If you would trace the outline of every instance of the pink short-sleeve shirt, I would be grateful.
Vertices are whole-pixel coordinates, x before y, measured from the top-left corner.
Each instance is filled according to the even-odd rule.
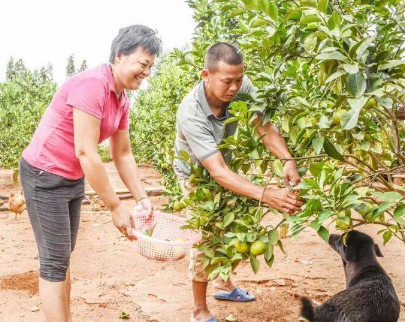
[[[23,153],[23,158],[31,165],[45,171],[73,180],[80,179],[84,174],[79,161],[75,154],[73,119],[73,107],[92,115],[101,120],[99,143],[110,137],[118,130],[127,130],[129,126],[129,114],[130,104],[127,96],[123,90],[120,100],[116,95],[114,79],[109,64],[104,64],[96,68],[78,74],[68,79],[56,93],[44,114],[31,142]]]

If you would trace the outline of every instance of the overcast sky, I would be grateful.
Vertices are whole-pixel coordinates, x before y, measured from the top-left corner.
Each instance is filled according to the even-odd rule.
[[[184,0],[124,0],[115,2],[103,0],[72,0],[68,1],[52,0],[14,0],[10,1],[1,1],[0,10],[0,81],[4,81],[7,62],[12,55],[15,60],[21,58],[29,69],[39,68],[51,63],[54,69],[54,78],[60,84],[65,80],[67,60],[70,54],[75,54],[76,66],[85,58],[89,68],[108,62],[111,43],[120,28],[133,24],[143,24],[157,29],[163,41],[164,48],[168,50],[177,47],[182,47],[190,42],[195,24],[192,18],[192,11]]]

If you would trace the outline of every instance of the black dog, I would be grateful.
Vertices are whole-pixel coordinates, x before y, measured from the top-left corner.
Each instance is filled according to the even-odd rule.
[[[329,244],[342,257],[344,269],[346,277],[346,289],[335,295],[327,301],[318,307],[314,308],[308,298],[301,298],[302,303],[301,316],[312,322],[395,322],[399,319],[400,304],[391,280],[384,270],[377,261],[377,257],[383,257],[382,253],[371,237],[359,231],[350,231],[347,237],[346,246],[342,241],[343,236],[335,235],[330,236]]]

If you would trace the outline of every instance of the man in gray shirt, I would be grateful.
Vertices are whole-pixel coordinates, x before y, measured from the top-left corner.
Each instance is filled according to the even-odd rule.
[[[223,155],[218,147],[223,139],[235,133],[237,123],[223,124],[229,118],[228,107],[238,93],[254,93],[254,88],[251,82],[244,74],[243,58],[237,47],[226,43],[217,43],[210,47],[205,55],[204,68],[202,75],[203,81],[196,86],[183,100],[177,112],[176,126],[177,134],[175,142],[175,154],[179,155],[181,150],[188,153],[191,161],[206,168],[218,184],[234,192],[263,202],[276,209],[293,214],[298,213],[302,204],[288,189],[270,189],[255,185],[242,176],[230,170],[227,165],[231,156],[227,154]],[[204,270],[199,259],[203,254],[194,248],[191,253],[189,270],[193,288],[194,306],[192,313],[191,322],[213,322],[217,321],[210,312],[206,303],[206,295],[208,280],[208,275]],[[257,127],[257,134],[263,136],[263,142],[269,151],[279,158],[286,159],[292,159],[285,141],[271,121],[262,126],[260,115],[253,120],[253,125]],[[254,300],[254,296],[243,290],[234,286],[231,280],[223,281],[219,278],[215,282],[217,287],[223,290],[220,295],[221,299],[225,298],[232,301],[245,302]],[[174,167],[185,196],[189,193],[191,188],[188,183],[190,172],[189,166],[183,161],[175,158]],[[284,163],[284,179],[286,183],[296,185],[301,181],[293,159]]]

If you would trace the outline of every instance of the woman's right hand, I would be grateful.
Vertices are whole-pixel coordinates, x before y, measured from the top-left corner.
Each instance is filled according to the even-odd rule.
[[[265,189],[262,199],[262,202],[270,206],[271,207],[281,211],[286,212],[290,214],[295,214],[301,211],[301,206],[304,204],[296,198],[298,197],[288,189]]]
[[[135,228],[134,222],[132,217],[130,211],[120,203],[118,206],[111,210],[112,220],[115,227],[119,230],[120,230],[123,235],[130,240],[135,240],[137,239],[132,233],[131,235],[131,230]]]

